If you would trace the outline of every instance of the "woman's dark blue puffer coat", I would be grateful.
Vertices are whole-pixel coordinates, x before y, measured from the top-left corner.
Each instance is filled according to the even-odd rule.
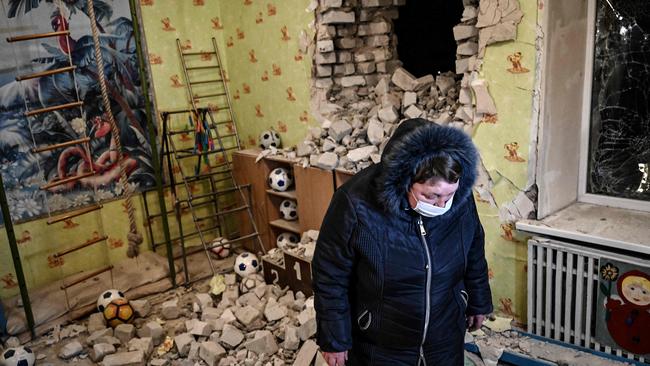
[[[419,365],[426,361],[427,366],[463,365],[463,344],[466,315],[487,314],[493,311],[484,250],[484,235],[471,190],[476,178],[477,152],[469,137],[460,130],[440,126],[420,118],[404,121],[398,128],[384,150],[381,162],[361,171],[336,191],[322,225],[312,265],[313,284],[318,327],[317,341],[322,351],[335,352],[350,350],[347,365]],[[462,173],[451,209],[444,215],[432,218],[422,217],[409,208],[407,197],[417,166],[426,159],[445,154],[451,156],[462,165]]]

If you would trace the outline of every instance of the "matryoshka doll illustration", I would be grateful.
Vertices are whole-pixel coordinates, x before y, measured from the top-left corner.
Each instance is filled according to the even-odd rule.
[[[637,354],[650,354],[650,275],[637,270],[632,270],[623,274],[618,278],[617,285],[618,294],[620,299],[608,297],[605,304],[607,311],[606,320],[608,329],[611,336],[616,343],[624,349]]]

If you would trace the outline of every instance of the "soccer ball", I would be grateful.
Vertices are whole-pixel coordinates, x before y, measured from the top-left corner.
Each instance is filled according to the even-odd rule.
[[[299,241],[299,239],[297,235],[293,233],[288,232],[284,232],[277,236],[276,243],[277,247],[281,249],[290,248],[296,247]]]
[[[32,350],[28,347],[19,346],[14,348],[9,348],[3,352],[0,356],[0,365],[7,366],[31,366],[35,364],[35,356]]]
[[[282,218],[289,221],[296,220],[298,217],[297,207],[297,203],[294,201],[290,200],[286,200],[282,201],[280,207],[280,211]]]
[[[282,146],[280,136],[275,130],[271,129],[270,130],[266,130],[261,133],[259,138],[260,144],[260,148],[267,149],[271,147],[280,148]]]
[[[260,269],[260,265],[257,256],[253,254],[248,252],[244,252],[239,255],[235,260],[234,271],[243,278],[255,273]]]
[[[119,325],[122,324],[132,323],[134,319],[135,315],[134,310],[127,299],[122,298],[120,299],[116,299],[110,302],[106,307],[103,312],[104,317],[108,325],[114,328]]]
[[[220,237],[218,237],[213,240],[210,245],[216,247],[214,247],[210,250],[220,258],[222,259],[228,257],[230,254],[231,245],[229,244],[227,239]],[[219,245],[220,246],[215,246],[215,245]]]
[[[281,168],[275,168],[270,174],[268,180],[269,184],[271,188],[277,191],[285,191],[291,186],[293,182],[293,178],[287,169]]]
[[[111,289],[104,292],[98,297],[97,304],[97,308],[99,312],[103,312],[108,304],[112,301],[116,299],[125,299],[124,294],[120,291],[115,289]]]

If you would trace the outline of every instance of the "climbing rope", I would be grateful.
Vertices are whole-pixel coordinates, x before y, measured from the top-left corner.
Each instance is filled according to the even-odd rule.
[[[103,104],[108,121],[110,123],[112,135],[118,155],[118,162],[120,175],[119,181],[124,190],[126,205],[130,228],[130,230],[127,236],[128,244],[127,256],[130,258],[137,257],[140,244],[144,241],[142,235],[138,232],[132,199],[133,192],[127,183],[127,177],[120,137],[120,131],[115,121],[111,108],[104,71],[104,65],[99,36],[99,32],[96,21],[93,0],[88,0],[87,4],[92,34],[94,46],[94,50],[101,92]]]

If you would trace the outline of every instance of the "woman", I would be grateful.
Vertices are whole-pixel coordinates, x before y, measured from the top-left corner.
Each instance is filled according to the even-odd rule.
[[[493,309],[484,254],[484,235],[471,191],[476,177],[477,152],[469,137],[460,130],[440,126],[422,119],[410,119],[399,126],[385,148],[381,162],[358,173],[335,193],[321,228],[312,267],[318,328],[317,341],[329,365],[423,365],[436,366],[464,364],[463,343],[466,328],[476,329]]]

